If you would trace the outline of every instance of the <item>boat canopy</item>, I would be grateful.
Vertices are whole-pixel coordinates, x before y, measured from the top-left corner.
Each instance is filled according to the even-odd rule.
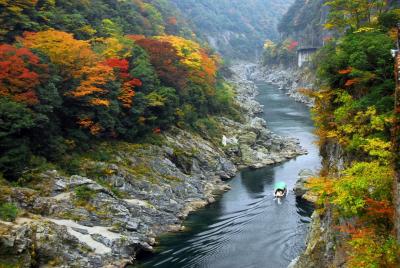
[[[280,181],[280,182],[275,183],[275,190],[285,190],[286,188],[287,187],[285,182]]]

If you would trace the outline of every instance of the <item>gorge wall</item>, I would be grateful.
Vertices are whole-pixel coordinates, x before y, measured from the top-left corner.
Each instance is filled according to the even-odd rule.
[[[217,1],[207,0],[173,0],[174,3],[181,12],[184,17],[194,25],[199,35],[204,37],[215,50],[222,54],[225,58],[251,60],[255,61],[261,53],[263,43],[267,39],[272,39],[277,40],[279,37],[276,27],[280,18],[286,11],[293,1],[267,0],[251,0],[247,1],[237,0],[221,0]]]

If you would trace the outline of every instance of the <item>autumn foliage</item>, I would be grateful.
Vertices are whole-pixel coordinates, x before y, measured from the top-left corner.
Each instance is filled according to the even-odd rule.
[[[118,98],[122,103],[125,108],[132,108],[133,98],[135,94],[134,88],[142,86],[140,79],[134,78],[129,74],[129,62],[125,59],[121,59],[113,58],[106,60],[105,64],[110,67],[114,69],[114,71],[118,72],[119,77],[122,82],[121,90]]]
[[[150,56],[150,60],[153,66],[155,66],[157,74],[160,79],[165,85],[176,88],[181,92],[185,91],[188,82],[188,78],[189,74],[187,69],[181,66],[182,57],[178,55],[176,50],[171,43],[151,38],[147,38],[145,39],[141,39],[136,41],[136,43],[145,49]]]
[[[395,207],[393,200],[393,184],[395,177],[392,164],[394,156],[390,130],[393,126],[393,112],[394,102],[393,95],[395,86],[393,72],[393,59],[389,52],[394,43],[389,35],[378,28],[363,29],[358,24],[359,31],[349,32],[338,40],[332,40],[319,51],[318,70],[320,89],[310,93],[315,99],[315,106],[313,110],[313,117],[317,127],[316,133],[319,137],[319,144],[324,153],[333,148],[340,152],[341,163],[326,167],[324,177],[310,180],[310,189],[320,196],[319,203],[322,209],[330,208],[338,224],[338,238],[347,250],[348,257],[346,267],[399,267],[399,246],[393,234]],[[343,2],[347,5],[350,1],[331,1],[329,5],[335,2],[341,9]]]
[[[89,66],[93,66],[98,59],[98,57],[91,49],[88,41],[78,40],[75,39],[72,34],[54,30],[49,30],[35,33],[31,32],[24,33],[23,37],[18,39],[18,41],[28,48],[39,51],[46,54],[50,58],[51,62],[60,66],[66,75],[78,75],[80,70],[84,67]]]
[[[36,87],[40,84],[40,79],[39,74],[35,71],[45,71],[44,65],[40,64],[39,58],[26,48],[18,48],[5,44],[0,46],[0,96],[10,97],[16,101],[25,103],[29,105],[33,105],[38,103],[38,99],[36,91]]]
[[[16,39],[15,45],[0,44],[0,99],[5,98],[7,102],[15,102],[27,106],[38,119],[31,136],[23,136],[26,143],[32,142],[37,154],[54,159],[63,155],[68,148],[76,148],[76,143],[86,147],[89,140],[105,138],[133,140],[148,133],[158,134],[173,124],[181,126],[192,124],[200,117],[206,116],[212,111],[217,111],[218,101],[222,98],[214,99],[216,83],[217,60],[195,42],[173,36],[163,36],[148,38],[143,35],[124,35],[119,27],[110,20],[103,20],[104,31],[108,36],[96,37],[86,40],[78,40],[73,34],[53,29],[36,32],[26,32]],[[152,9],[148,4],[142,4],[143,9]],[[28,155],[31,151],[24,145],[24,152]],[[11,148],[3,153],[13,152]],[[17,172],[12,171],[12,176],[16,176]],[[21,110],[23,106],[15,106]],[[49,144],[44,144],[46,138]],[[23,124],[16,126],[22,128]]]

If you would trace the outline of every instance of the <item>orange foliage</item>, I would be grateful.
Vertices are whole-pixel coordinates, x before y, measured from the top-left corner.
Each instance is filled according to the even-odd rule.
[[[119,77],[123,82],[120,94],[118,98],[122,103],[125,108],[131,108],[133,103],[133,98],[135,94],[134,87],[138,87],[142,86],[142,82],[136,78],[132,78],[130,74],[128,73],[129,69],[129,62],[125,59],[117,59],[113,58],[108,60],[104,63],[111,67],[115,70],[119,72]]]
[[[97,123],[93,125],[89,128],[92,135],[96,135],[100,133],[103,129],[100,125],[101,124]]]
[[[202,67],[201,69],[203,73],[207,83],[214,84],[215,84],[216,80],[216,74],[218,66],[217,65],[215,60],[209,57],[207,53],[203,50],[200,52],[202,63]]]
[[[165,41],[171,44],[176,50],[178,54],[181,58],[180,63],[188,68],[189,72],[189,79],[194,82],[202,85],[207,86],[207,95],[214,95],[214,85],[216,81],[216,74],[218,67],[217,63],[218,59],[210,57],[204,49],[200,47],[200,45],[190,40],[175,36],[164,36],[162,37],[158,37],[158,39]]]
[[[26,48],[17,48],[13,46],[4,44],[5,45],[0,45],[0,96],[7,96],[18,102],[23,102],[29,105],[33,105],[39,102],[37,96],[35,89],[40,83],[39,76],[36,72],[30,70],[31,67],[41,68],[45,67],[39,63],[39,58]]]
[[[88,41],[76,40],[72,34],[54,30],[49,30],[35,33],[29,32],[24,33],[23,38],[18,38],[18,40],[25,46],[32,49],[36,49],[47,55],[53,63],[57,64],[63,67],[63,70],[75,77],[83,67],[93,65],[98,61],[98,57],[91,49]]]
[[[94,124],[92,120],[88,118],[84,118],[79,120],[78,121],[78,125],[79,125],[84,128],[88,128]]]
[[[375,200],[370,198],[366,198],[368,199],[365,199],[366,203],[367,216],[373,219],[387,219],[392,220],[394,216],[395,211],[393,206],[388,200],[378,201]]]
[[[334,180],[324,177],[312,177],[307,180],[307,184],[306,185],[308,189],[309,189],[315,194],[322,196],[322,195],[327,196],[332,195],[334,192]]]
[[[97,106],[104,106],[109,107],[110,103],[110,101],[106,99],[95,98],[89,101],[92,105]]]
[[[98,93],[102,94],[106,93],[106,90],[102,88],[106,83],[114,78],[114,74],[112,68],[103,64],[98,64],[93,67],[83,67],[79,72],[79,77],[83,79],[78,87],[68,94],[77,98],[95,94]]]
[[[92,135],[96,135],[100,133],[103,130],[99,123],[95,123],[89,118],[78,119],[78,125],[79,125],[83,128],[88,129]]]
[[[118,98],[122,103],[122,105],[126,108],[131,108],[133,103],[133,97],[135,96],[135,92],[132,87],[132,85],[128,82],[124,82],[126,83],[123,83],[120,95],[119,94]]]
[[[183,61],[183,57],[179,56],[177,51],[169,42],[152,39],[144,39],[136,41],[136,43],[145,49],[149,54],[151,63],[156,69],[157,75],[166,86],[174,87],[176,89],[182,92],[186,87],[189,74],[187,68],[183,67],[180,61]]]
[[[339,226],[337,226],[334,228],[343,233],[344,233],[352,235],[356,236],[354,237],[360,236],[360,227],[353,224],[347,223],[344,224]],[[368,229],[364,228],[361,233],[367,233],[365,232],[372,233],[373,231],[373,229]]]
[[[344,75],[344,74],[348,74],[352,72],[352,68],[350,66],[349,68],[337,71],[339,72],[337,73]]]
[[[351,80],[347,80],[345,84],[345,86],[349,87],[357,83],[358,81],[358,79],[349,79]]]
[[[349,255],[346,263],[348,267],[383,267],[392,268],[399,267],[397,257],[399,253],[399,248],[394,237],[389,236],[389,237],[380,235],[374,228],[349,224],[348,224],[337,227],[339,231],[350,235],[350,237],[346,244],[347,252]]]
[[[152,65],[156,67],[157,73],[160,78],[164,83],[181,91],[185,89],[189,81],[205,87],[205,92],[210,96],[214,95],[214,87],[216,80],[217,65],[218,59],[209,56],[206,51],[195,42],[176,36],[159,36],[152,39],[142,39],[137,41],[136,43],[144,48],[149,53]]]

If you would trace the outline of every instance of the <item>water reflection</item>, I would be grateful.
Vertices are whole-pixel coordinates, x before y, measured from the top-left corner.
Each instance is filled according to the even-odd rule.
[[[249,194],[265,193],[265,186],[273,185],[274,181],[274,169],[270,167],[260,169],[256,170],[247,169],[241,172],[241,182],[242,184],[246,189]]]

